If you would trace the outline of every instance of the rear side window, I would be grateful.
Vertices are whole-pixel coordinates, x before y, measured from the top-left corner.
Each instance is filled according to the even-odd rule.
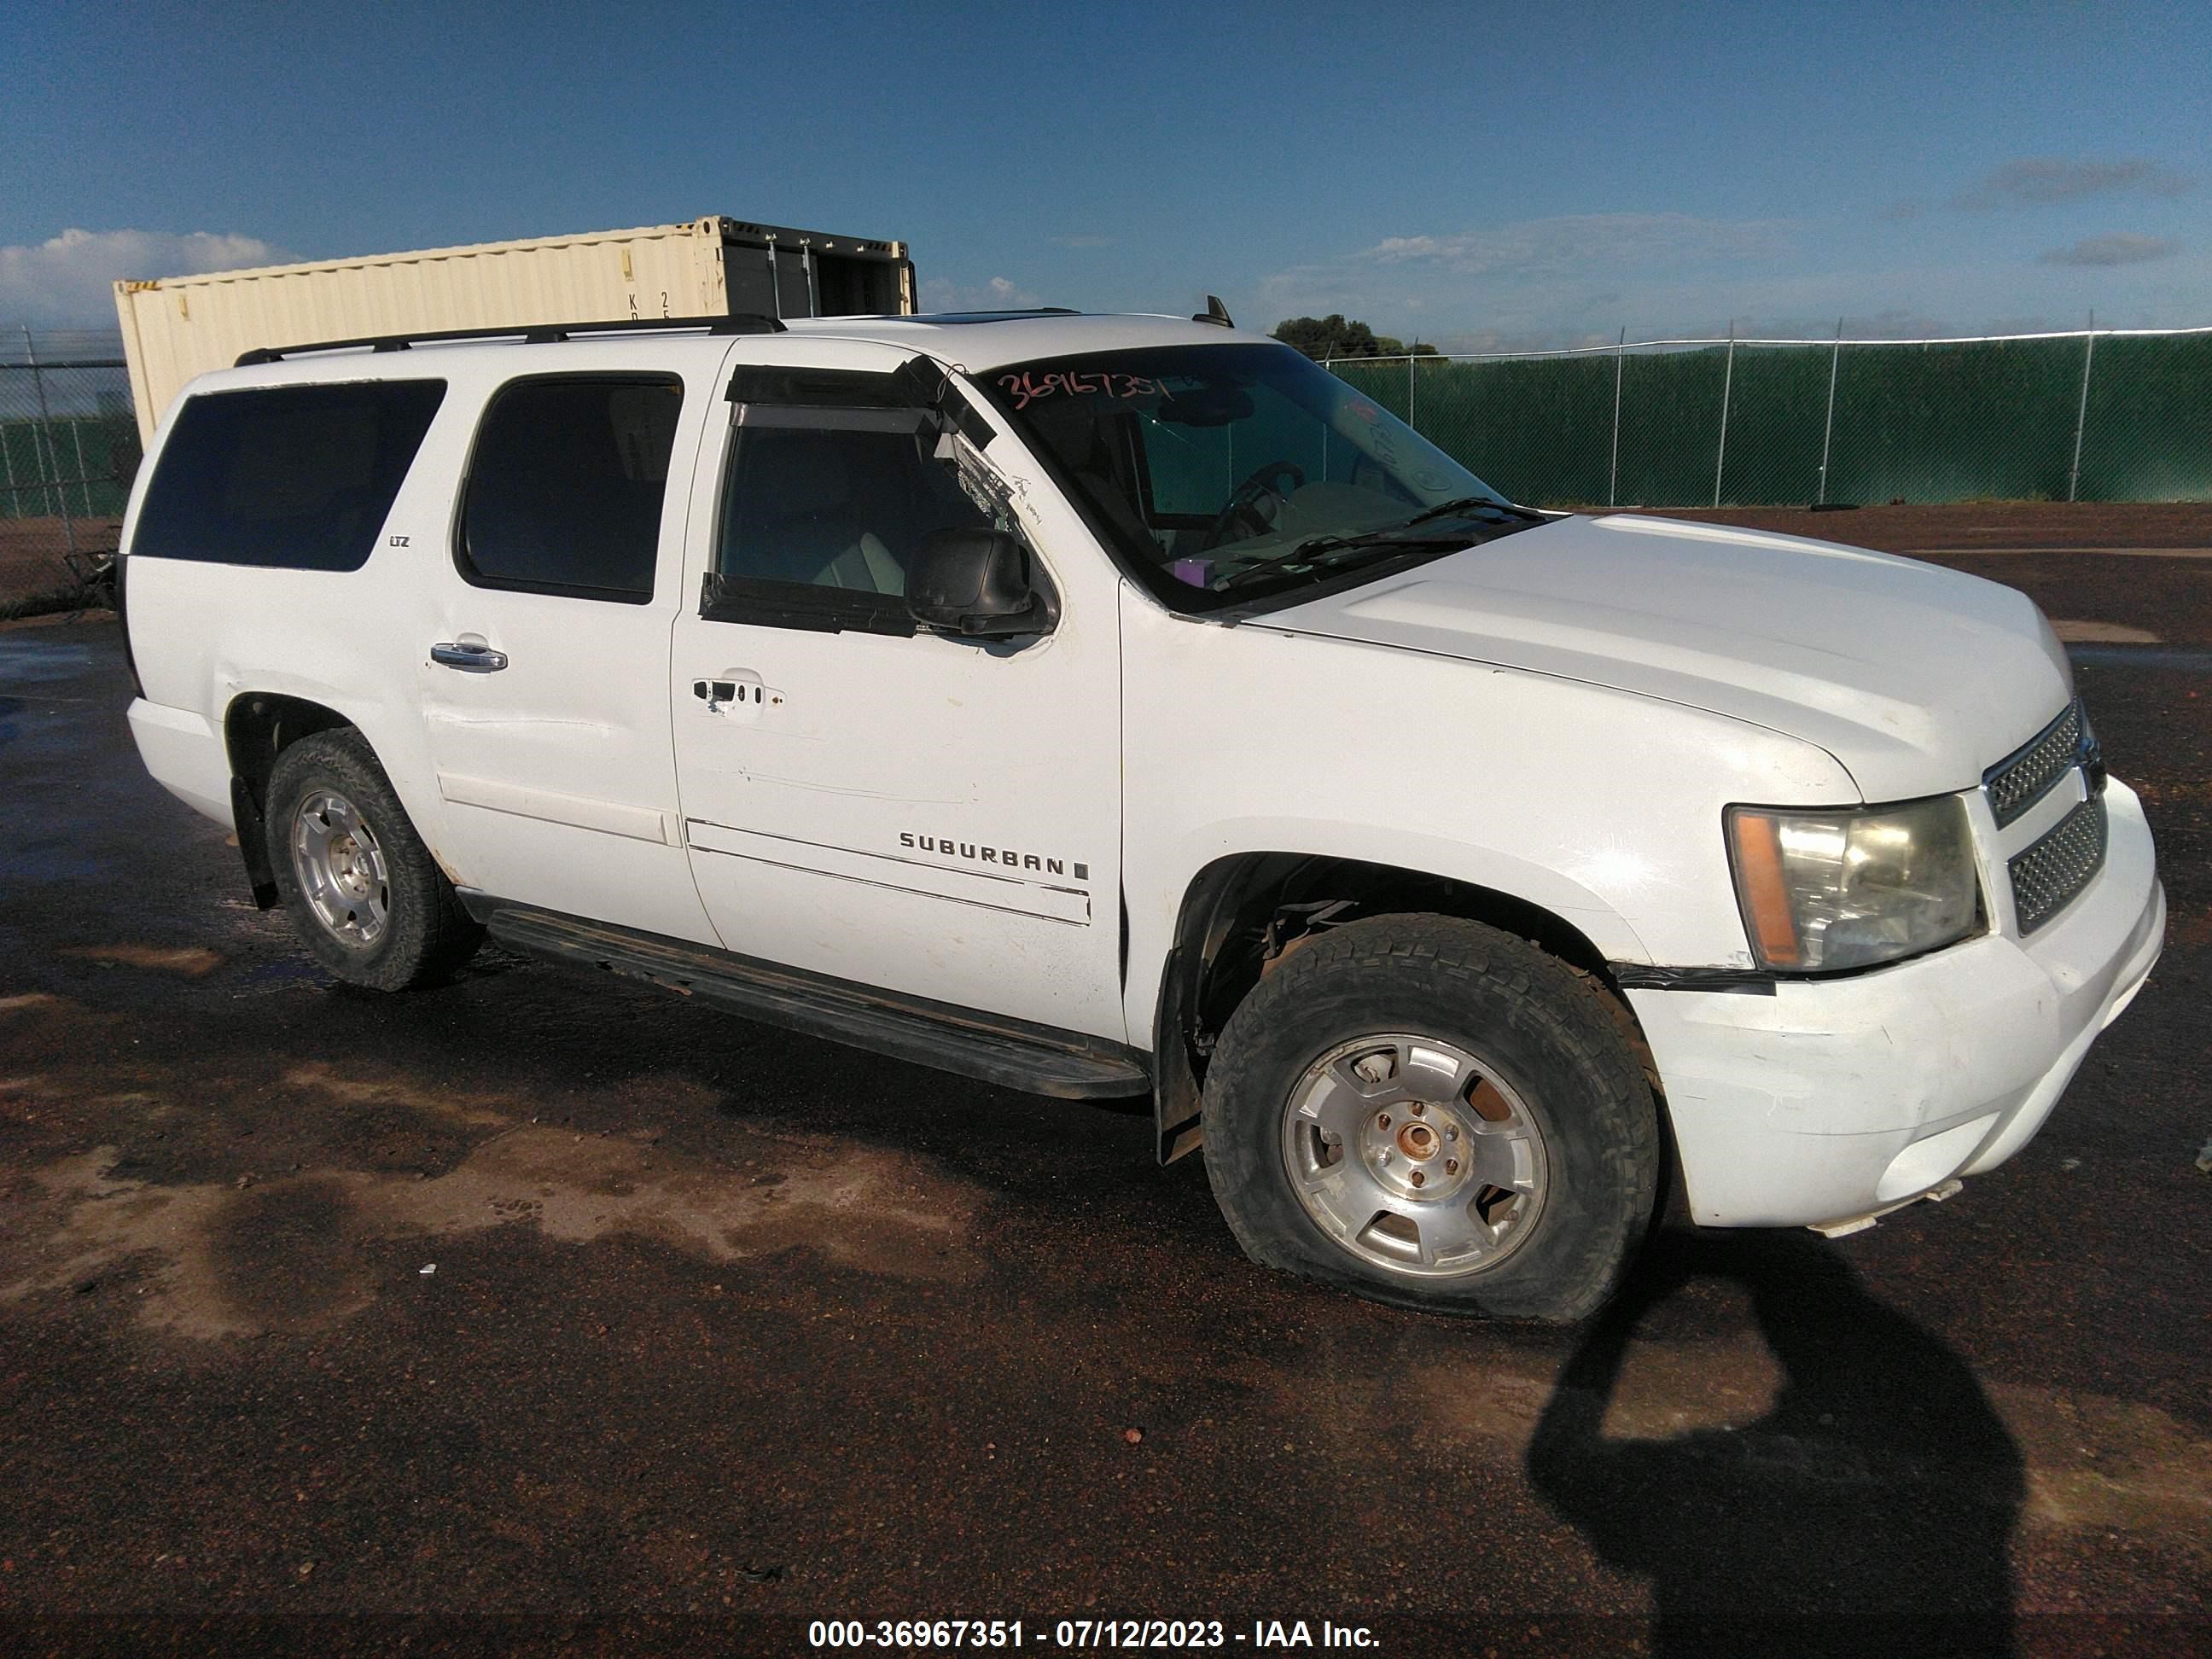
[[[548,592],[627,603],[645,603],[653,594],[662,507],[683,388],[676,377],[538,378],[509,384],[495,397],[478,431],[465,491],[457,561],[464,578],[478,586]]]
[[[446,390],[443,380],[394,380],[265,388],[196,395],[179,409],[146,495],[131,550],[132,556],[329,571],[353,571],[365,563]]]

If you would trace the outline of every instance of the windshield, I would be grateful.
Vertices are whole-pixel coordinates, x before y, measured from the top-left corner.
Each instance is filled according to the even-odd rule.
[[[1458,549],[1541,520],[1539,514],[1510,506],[1484,483],[1374,402],[1288,346],[1227,343],[1101,352],[1017,364],[978,375],[1007,415],[1051,463],[1095,528],[1112,541],[1155,593],[1178,610],[1210,611],[1309,587],[1352,570]]]

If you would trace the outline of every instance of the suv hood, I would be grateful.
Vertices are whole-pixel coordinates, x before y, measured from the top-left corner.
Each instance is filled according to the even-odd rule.
[[[1807,538],[1653,517],[1565,518],[1445,556],[1397,577],[1269,614],[1253,624],[1425,652],[1595,684],[1734,717],[1817,744],[1845,767],[1868,801],[1881,802],[1974,787],[1985,769],[2026,743],[2065,704],[2072,682],[2063,649],[2033,603],[2016,590],[1923,562]]]

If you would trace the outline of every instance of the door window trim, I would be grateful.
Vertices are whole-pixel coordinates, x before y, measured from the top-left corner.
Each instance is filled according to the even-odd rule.
[[[709,569],[702,579],[699,617],[706,621],[830,633],[853,631],[911,638],[921,630],[902,598],[819,585],[732,575]]]

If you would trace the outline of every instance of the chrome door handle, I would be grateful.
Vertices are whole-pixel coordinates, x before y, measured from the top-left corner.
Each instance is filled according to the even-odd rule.
[[[431,646],[429,655],[433,662],[469,672],[484,673],[502,670],[507,666],[509,659],[507,654],[478,642],[464,640],[458,642],[441,642]]]

